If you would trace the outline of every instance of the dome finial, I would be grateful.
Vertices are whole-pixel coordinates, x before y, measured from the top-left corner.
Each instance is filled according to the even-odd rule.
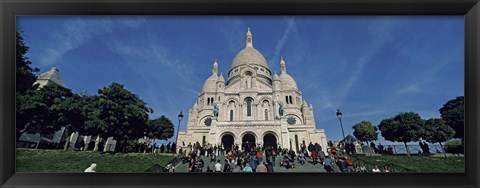
[[[281,73],[281,74],[286,73],[286,64],[283,58],[283,56],[282,56],[280,61]]]
[[[215,58],[213,66],[212,74],[217,75],[218,71],[218,66],[217,59]]]
[[[247,28],[246,39],[246,47],[253,47],[253,36],[250,30],[250,27]]]

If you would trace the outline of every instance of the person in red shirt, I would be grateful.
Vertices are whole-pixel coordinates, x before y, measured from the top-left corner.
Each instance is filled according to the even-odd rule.
[[[335,145],[332,145],[331,150],[332,155],[336,155],[337,151],[337,149]]]
[[[256,152],[256,156],[257,160],[256,159],[257,165],[260,164],[261,160],[262,162],[263,156],[260,150]]]
[[[314,150],[311,151],[312,162],[313,160],[313,164],[314,166],[317,162],[317,160],[318,156],[316,151]]]

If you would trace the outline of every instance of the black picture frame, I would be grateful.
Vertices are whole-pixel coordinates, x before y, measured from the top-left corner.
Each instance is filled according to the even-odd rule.
[[[478,145],[480,104],[479,86],[480,74],[479,63],[480,47],[480,6],[478,0],[296,0],[229,0],[115,0],[0,0],[1,21],[0,78],[1,87],[0,104],[0,187],[250,187],[414,187],[478,187],[479,153]],[[90,174],[38,173],[15,173],[15,21],[15,17],[26,15],[216,15],[465,15],[465,116],[466,120],[465,133],[465,173],[451,174],[410,174],[368,174],[304,173],[292,174],[288,173],[268,174],[185,174],[116,174],[100,173]]]

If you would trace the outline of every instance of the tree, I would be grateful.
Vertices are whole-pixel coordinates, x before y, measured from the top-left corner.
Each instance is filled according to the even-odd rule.
[[[44,103],[42,102],[42,98],[38,90],[29,90],[22,94],[17,92],[16,99],[16,137],[17,141],[23,133],[27,131],[27,127],[35,123],[37,121],[32,121],[37,115],[43,113],[43,109],[46,108]]]
[[[16,139],[18,140],[23,132],[24,132],[30,116],[35,113],[35,112],[39,107],[41,105],[39,97],[35,95],[35,91],[38,86],[33,84],[36,80],[36,77],[33,72],[39,72],[38,68],[30,68],[31,63],[25,55],[28,52],[29,48],[25,43],[22,35],[23,33],[22,29],[17,28],[16,33],[16,95]]]
[[[460,96],[456,98],[448,101],[439,110],[441,114],[441,118],[445,123],[447,125],[454,129],[455,133],[454,138],[459,138],[463,139],[464,137],[464,96]]]
[[[418,141],[422,135],[423,131],[422,129],[424,122],[419,115],[413,112],[408,112],[404,113],[400,113],[395,116],[394,117],[382,120],[379,126],[378,126],[381,132],[381,134],[386,140],[396,142],[403,142],[405,145],[407,151],[407,155],[410,156],[410,152],[407,146],[407,142]]]
[[[34,72],[38,72],[39,70],[38,68],[34,68],[30,67],[30,66],[32,62],[24,55],[28,52],[29,48],[25,43],[22,35],[23,33],[22,29],[17,28],[16,33],[16,92],[23,94],[28,90],[35,90],[37,86],[33,84],[36,80],[36,75],[35,77]]]
[[[92,101],[88,100],[89,96],[73,94],[72,97],[67,98],[56,106],[56,110],[62,114],[61,119],[60,117],[61,124],[65,127],[66,135],[69,135],[65,143],[64,147],[65,151],[68,148],[71,133],[76,132],[83,134],[86,132],[86,127],[85,125],[88,120],[88,115],[85,111],[91,107]]]
[[[26,122],[24,126],[25,132],[34,134],[39,132],[40,136],[40,140],[38,141],[37,148],[38,147],[43,135],[52,134],[59,130],[62,126],[66,126],[67,122],[65,116],[65,112],[59,106],[65,101],[74,94],[68,89],[56,84],[51,84],[43,87],[38,90],[33,91],[27,96],[31,99],[22,100],[24,101],[33,102],[30,104],[26,103],[21,105],[29,107],[27,111],[28,113],[23,112],[21,118],[27,118],[27,120],[23,120],[20,122]]]
[[[425,138],[427,142],[434,143],[439,143],[443,150],[442,142],[449,140],[454,136],[455,132],[452,128],[444,124],[444,120],[436,118],[432,118],[426,121],[425,120],[424,131],[424,138]],[[445,150],[444,154],[446,158]]]
[[[361,121],[353,126],[354,131],[353,134],[357,139],[363,142],[370,142],[378,139],[377,127],[373,126],[371,122],[369,121]]]
[[[100,128],[102,133],[103,131],[102,138],[107,138],[111,136],[116,140],[117,140],[116,151],[120,151],[125,152],[127,141],[140,138],[144,136],[145,127],[147,124],[148,118],[148,114],[153,111],[145,105],[147,104],[136,95],[127,90],[120,84],[114,82],[110,86],[102,88],[98,92],[100,96],[99,103],[98,102],[99,110],[93,113],[98,113],[99,119],[103,122]]]
[[[160,118],[152,119],[154,120],[149,120],[147,125],[146,128],[146,133],[147,137],[162,140],[166,140],[172,137],[174,132],[174,126],[172,122],[169,119],[162,115]]]

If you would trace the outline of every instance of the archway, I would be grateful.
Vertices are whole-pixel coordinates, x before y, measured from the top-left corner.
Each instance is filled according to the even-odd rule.
[[[234,143],[234,138],[232,134],[226,133],[228,134],[223,135],[221,139],[221,143],[223,144],[225,151],[225,152],[229,152],[231,149],[232,151],[232,147]]]
[[[276,149],[277,147],[277,139],[274,134],[270,133],[268,133],[264,135],[263,140],[263,148],[268,149]]]
[[[242,148],[243,150],[248,152],[252,151],[252,149],[256,146],[256,142],[255,137],[253,134],[249,133],[245,134],[242,138]]]

